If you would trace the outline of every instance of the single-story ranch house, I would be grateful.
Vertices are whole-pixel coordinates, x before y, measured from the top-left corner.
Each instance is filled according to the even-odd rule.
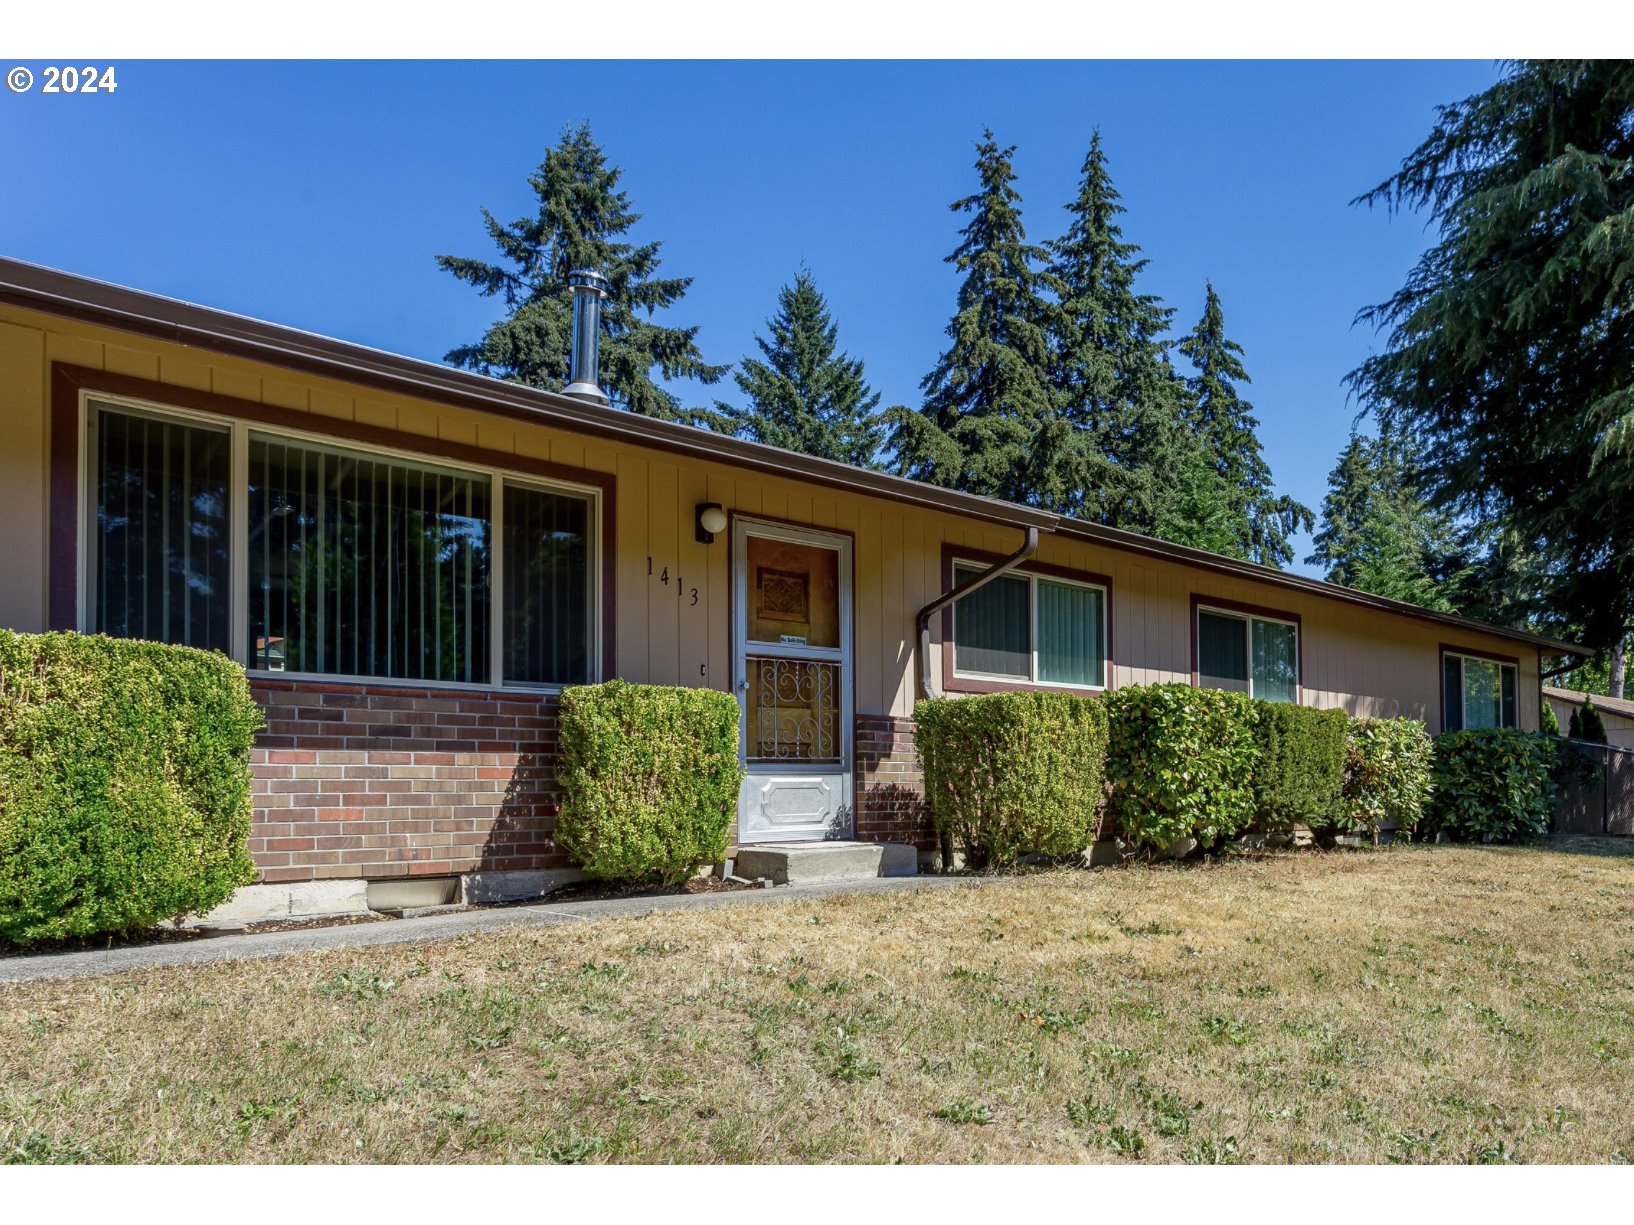
[[[408,881],[465,882],[467,897],[534,895],[572,866],[554,840],[554,696],[563,685],[613,678],[732,691],[743,704],[739,843],[847,838],[934,846],[920,810],[912,715],[919,695],[1044,687],[1082,694],[1171,680],[1444,727],[1538,726],[1542,676],[1578,648],[1138,535],[630,414],[603,404],[592,363],[564,393],[539,390],[16,261],[0,261],[0,624],[17,630],[74,629],[216,648],[243,664],[268,723],[254,752],[253,852],[274,911],[339,909]]]

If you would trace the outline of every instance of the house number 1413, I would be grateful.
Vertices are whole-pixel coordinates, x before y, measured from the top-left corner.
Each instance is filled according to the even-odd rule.
[[[694,586],[690,588],[685,587],[681,574],[677,573],[674,578],[678,598],[686,599],[689,606],[697,606],[699,597],[698,588]],[[663,567],[658,575],[654,576],[654,561],[650,554],[647,558],[647,572],[649,577],[657,577],[662,584],[669,585],[671,581],[670,571],[667,566]]]

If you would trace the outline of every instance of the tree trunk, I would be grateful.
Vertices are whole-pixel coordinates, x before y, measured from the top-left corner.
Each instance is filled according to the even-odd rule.
[[[1613,647],[1610,662],[1608,684],[1608,696],[1619,699],[1624,698],[1624,683],[1626,663],[1626,654],[1629,637],[1626,633]]]

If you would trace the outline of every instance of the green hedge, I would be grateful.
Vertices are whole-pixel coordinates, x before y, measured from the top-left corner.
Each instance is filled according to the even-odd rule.
[[[172,918],[207,912],[255,877],[246,844],[251,820],[249,750],[262,721],[241,668],[220,654],[187,648],[67,633],[32,635],[0,630],[0,939],[14,943],[132,931]]]
[[[1012,862],[1024,852],[1060,856],[1083,852],[1092,842],[1103,799],[1108,716],[1101,700],[1056,693],[1015,692],[920,701],[916,707],[916,742],[924,775],[926,803],[936,828],[955,837],[969,867]]]
[[[1530,842],[1546,834],[1559,797],[1556,770],[1559,741],[1545,734],[1506,729],[1448,731],[1434,738],[1433,792],[1427,811],[1427,827],[1457,840],[1490,843]]]
[[[1343,786],[1349,718],[1343,710],[1299,706],[1291,703],[1258,701],[1254,725],[1257,755],[1254,773],[1255,827],[1267,831],[1283,831],[1302,823],[1318,828],[1331,826],[1338,817]]]
[[[1118,689],[1106,697],[1109,726],[1107,773],[1110,786],[1107,816],[1125,839],[1159,850],[1182,838],[1195,838],[1206,847],[1232,835],[1252,822],[1255,806],[1256,710],[1247,695],[1175,684]]]
[[[1432,786],[1432,742],[1422,723],[1409,719],[1360,718],[1349,721],[1342,814],[1352,832],[1375,835],[1379,829],[1392,826],[1409,835],[1420,825]]]
[[[556,837],[590,876],[600,879],[678,883],[700,864],[723,859],[732,829],[743,770],[739,763],[739,706],[730,694],[704,689],[645,686],[616,681],[563,689],[559,721],[561,811]]]

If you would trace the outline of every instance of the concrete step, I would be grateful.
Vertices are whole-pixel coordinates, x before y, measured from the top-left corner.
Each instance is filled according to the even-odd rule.
[[[735,869],[738,876],[753,879],[764,877],[776,884],[807,884],[879,877],[912,876],[917,874],[917,853],[914,847],[906,844],[841,841],[740,846],[737,851]]]

